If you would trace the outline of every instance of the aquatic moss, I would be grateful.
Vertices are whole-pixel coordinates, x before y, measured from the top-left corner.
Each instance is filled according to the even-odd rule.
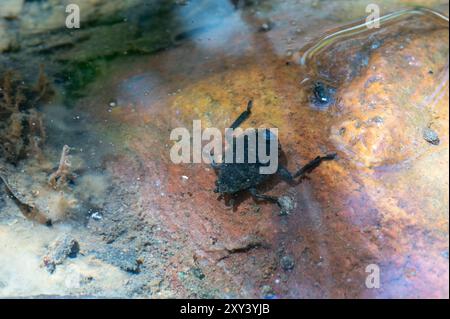
[[[0,159],[15,165],[17,161],[30,155],[39,155],[41,151],[41,147],[46,137],[45,130],[41,115],[37,110],[38,105],[49,98],[53,92],[45,75],[42,66],[36,84],[31,84],[22,79],[20,75],[12,71],[0,72]]]

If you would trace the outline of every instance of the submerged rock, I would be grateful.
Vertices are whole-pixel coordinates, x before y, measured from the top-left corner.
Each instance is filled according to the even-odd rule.
[[[119,249],[112,247],[110,247],[103,250],[99,250],[93,251],[93,255],[102,260],[113,265],[118,267],[127,272],[134,273],[134,274],[139,273],[140,269],[140,265],[141,263],[138,258],[137,254],[132,251],[127,251]]]
[[[53,273],[55,270],[57,265],[63,264],[67,258],[75,258],[77,255],[80,249],[78,241],[69,235],[65,235],[60,237],[50,244],[48,250],[47,254],[43,258],[43,264],[50,273]]]
[[[291,197],[287,196],[281,196],[278,200],[278,205],[279,205],[281,209],[279,214],[282,215],[287,215],[291,213],[291,212],[295,207],[295,203]]]
[[[283,256],[280,261],[280,264],[283,270],[288,271],[293,269],[295,265],[295,261],[293,257],[289,255],[285,255],[287,256]]]

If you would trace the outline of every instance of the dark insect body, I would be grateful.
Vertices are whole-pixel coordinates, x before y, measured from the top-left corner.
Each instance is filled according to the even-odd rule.
[[[272,175],[277,174],[285,180],[291,182],[298,178],[304,177],[306,174],[310,173],[323,162],[335,159],[336,154],[329,154],[325,156],[318,156],[307,164],[294,173],[289,172],[286,168],[279,164],[277,171],[273,174],[260,174],[260,168],[270,164],[261,162],[259,156],[258,147],[259,143],[253,146],[249,143],[248,135],[243,134],[233,138],[233,163],[212,163],[213,168],[218,172],[218,178],[216,181],[216,187],[214,191],[222,195],[227,194],[235,194],[242,191],[248,190],[255,199],[265,200],[281,205],[278,197],[262,194],[257,191],[256,187],[269,179]],[[247,108],[233,123],[230,128],[235,129],[247,119],[251,115],[252,101],[249,101]],[[243,139],[244,145],[244,159],[241,164],[236,161],[236,146],[238,141]],[[279,138],[268,129],[263,132],[266,143],[266,154],[268,154],[270,147],[270,141]],[[250,162],[248,157],[249,151],[256,151],[256,162]],[[262,132],[255,129],[256,141],[258,141],[258,135]],[[250,147],[257,147],[256,150],[251,150]]]

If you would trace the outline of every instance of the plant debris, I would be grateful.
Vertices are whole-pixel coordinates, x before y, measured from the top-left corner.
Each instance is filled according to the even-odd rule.
[[[6,178],[0,174],[0,179],[3,183],[7,194],[14,202],[18,207],[22,213],[27,219],[32,220],[44,225],[51,226],[53,221],[49,218],[36,207],[26,203],[17,196],[7,182]]]
[[[17,74],[12,71],[7,71],[0,75],[0,158],[7,162],[15,165],[18,161],[31,155],[38,156],[41,152],[41,148],[46,136],[41,114],[37,110],[39,103],[48,99],[52,94],[52,90],[41,66],[41,68],[36,85],[30,85]]]
[[[48,183],[52,188],[56,189],[60,189],[65,186],[70,178],[70,174],[71,162],[69,153],[71,148],[67,145],[64,145],[62,151],[58,168],[55,172],[51,174],[49,178]]]

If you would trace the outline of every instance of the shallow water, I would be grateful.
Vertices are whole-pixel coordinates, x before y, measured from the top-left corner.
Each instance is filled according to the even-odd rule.
[[[260,297],[293,298],[448,297],[448,17],[448,1],[423,1],[427,9],[413,9],[407,1],[383,1],[379,30],[362,27],[367,1],[239,1],[203,1],[180,4],[156,1],[88,16],[89,22],[79,30],[68,32],[42,22],[41,32],[31,36],[23,26],[20,49],[0,54],[0,69],[19,71],[30,84],[35,79],[36,65],[42,62],[55,92],[51,100],[39,106],[46,132],[42,152],[4,165],[9,183],[25,202],[33,203],[54,221],[51,229],[25,219],[10,199],[1,200],[0,296],[61,295],[139,297]],[[203,127],[226,128],[244,109],[250,98],[254,104],[252,115],[241,127],[277,127],[283,151],[283,162],[292,172],[318,155],[337,152],[338,160],[324,163],[301,183],[288,184],[274,177],[259,188],[263,193],[289,197],[294,204],[288,215],[281,214],[278,205],[254,200],[245,192],[235,197],[232,209],[213,192],[216,175],[208,164],[174,164],[170,159],[170,131],[178,126],[191,129],[193,120],[201,119]],[[43,260],[54,241],[63,234],[73,236],[80,244],[80,252],[76,258],[67,258],[50,274]],[[70,145],[70,181],[58,188],[48,186],[48,177],[57,169],[63,145]],[[381,288],[371,289],[366,286],[367,266],[376,264],[381,272]],[[434,144],[423,137],[430,129],[440,140]]]

